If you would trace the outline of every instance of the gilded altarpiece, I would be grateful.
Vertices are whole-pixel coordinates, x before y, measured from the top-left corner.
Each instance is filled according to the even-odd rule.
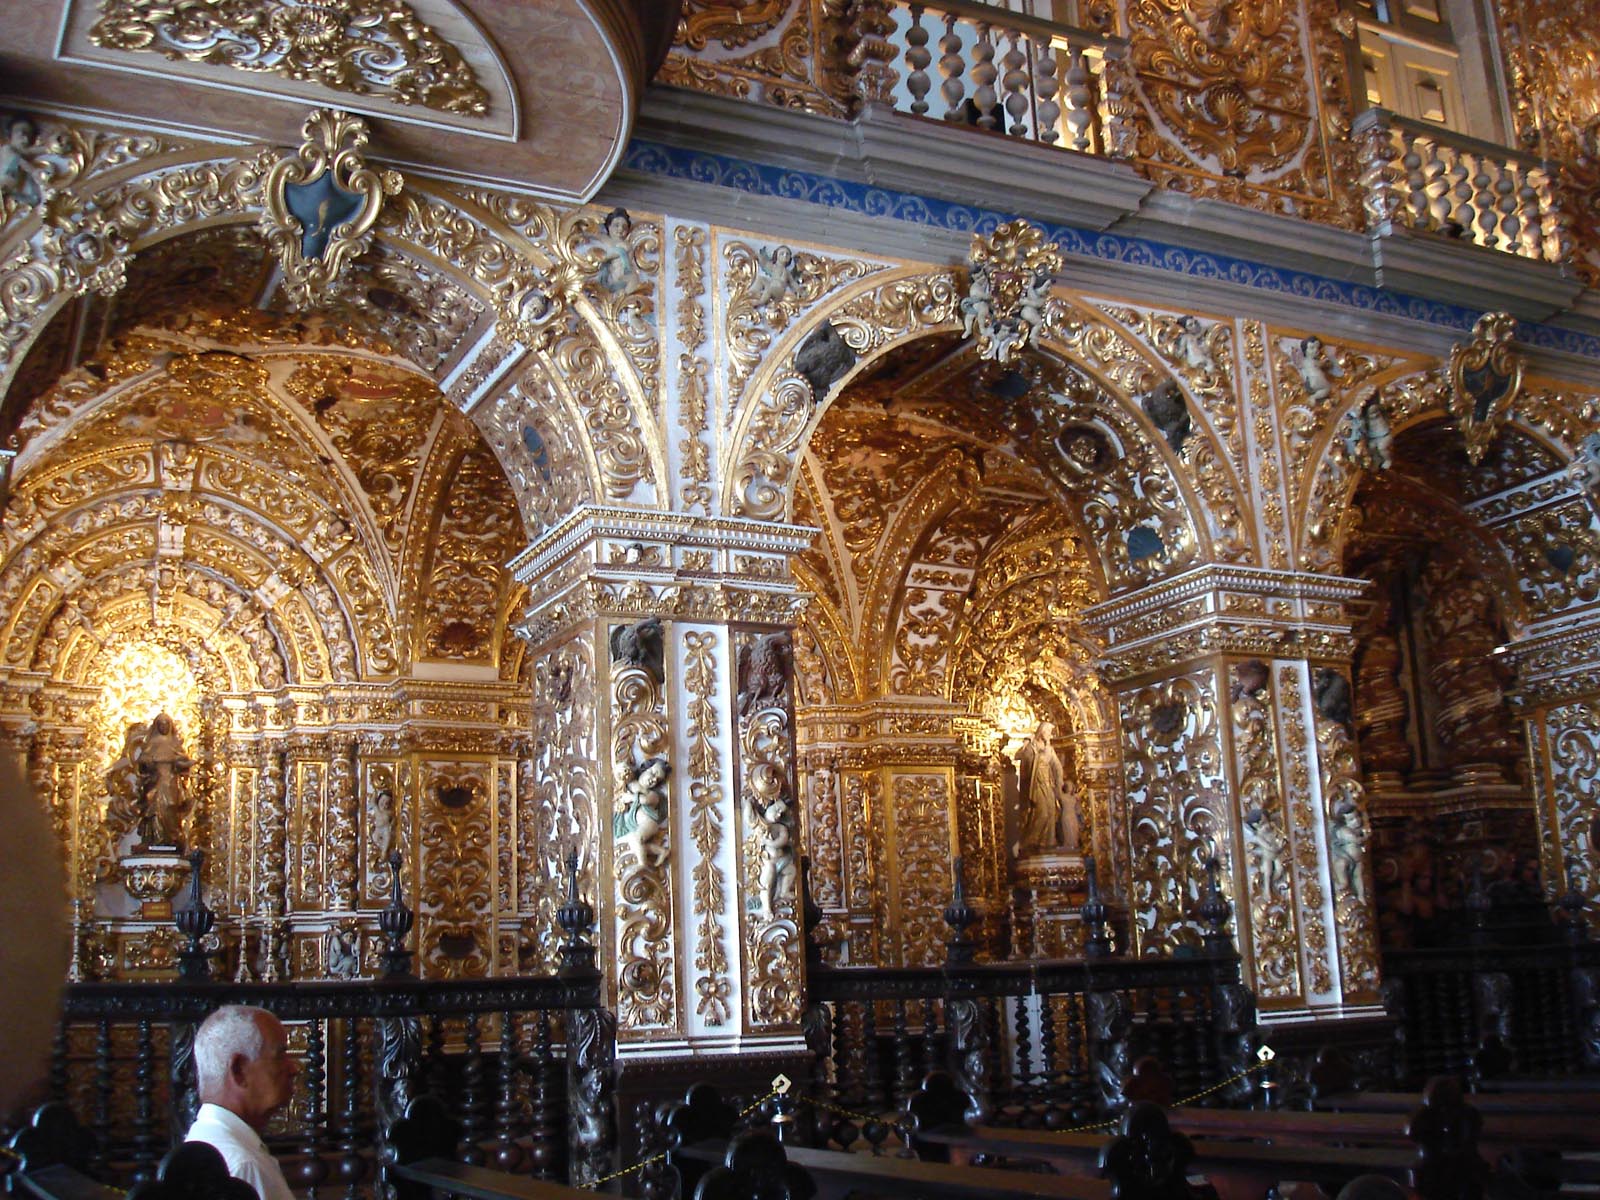
[[[1529,722],[1529,744],[1535,767],[1533,776],[1539,807],[1542,867],[1546,881],[1578,891],[1593,905],[1600,897],[1600,702],[1589,697],[1555,705],[1532,717]]]

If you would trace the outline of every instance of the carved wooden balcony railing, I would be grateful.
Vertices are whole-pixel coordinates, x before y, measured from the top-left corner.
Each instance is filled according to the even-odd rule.
[[[1385,951],[1383,958],[1384,1004],[1398,1022],[1396,1076],[1407,1087],[1435,1073],[1464,1073],[1473,1078],[1500,1074],[1551,1075],[1600,1072],[1600,943],[1589,940],[1582,916],[1583,898],[1575,893],[1561,899],[1568,916],[1560,931],[1547,924],[1492,928],[1482,921],[1486,908],[1473,914],[1480,924],[1456,947]]]
[[[400,893],[399,853],[390,857],[395,879],[391,903],[378,917],[386,942],[378,980],[220,983],[209,979],[211,953],[203,947],[214,918],[196,888],[175,922],[190,939],[178,980],[68,984],[51,1057],[47,1098],[67,1103],[96,1139],[92,1173],[104,1182],[135,1183],[151,1179],[165,1151],[182,1139],[198,1107],[194,1062],[195,1028],[224,1004],[265,1008],[284,1022],[299,1070],[293,1097],[265,1137],[294,1186],[353,1198],[372,1194],[384,1133],[419,1095],[429,1093],[447,1102],[463,1124],[458,1159],[588,1185],[608,1169],[615,1140],[610,1097],[615,1024],[601,1004],[601,979],[589,941],[594,911],[579,895],[576,856],[569,859],[568,897],[556,917],[567,937],[559,947],[560,969],[555,975],[435,981],[413,978],[406,941],[415,919]]]
[[[1398,225],[1440,234],[1536,261],[1559,264],[1566,260],[1570,247],[1569,231],[1554,173],[1542,160],[1375,107],[1359,114],[1352,127],[1359,148],[1364,207],[1369,230],[1382,235]]]
[[[965,0],[875,0],[859,7],[853,21],[847,60],[859,100],[891,103],[897,111],[1087,153],[1124,157],[1130,130],[1122,119],[1127,41]]]
[[[838,1109],[872,1118],[903,1107],[929,1070],[947,1069],[970,1099],[968,1120],[988,1124],[1063,1127],[1121,1111],[1135,1066],[1148,1058],[1159,1060],[1159,1073],[1180,1098],[1209,1090],[1208,1103],[1244,1102],[1250,1099],[1256,1017],[1253,993],[1240,982],[1239,960],[1225,927],[1231,910],[1215,880],[1196,914],[1209,926],[1201,950],[1186,957],[1111,956],[1105,932],[1106,910],[1091,879],[1089,900],[1082,909],[1088,935],[1085,959],[978,965],[965,931],[978,917],[965,901],[958,858],[956,895],[943,915],[953,931],[944,967],[890,968],[809,966],[805,1034],[818,1060],[817,1090],[833,1107],[819,1134],[846,1148],[860,1136],[877,1148],[891,1133],[888,1121],[843,1119]]]

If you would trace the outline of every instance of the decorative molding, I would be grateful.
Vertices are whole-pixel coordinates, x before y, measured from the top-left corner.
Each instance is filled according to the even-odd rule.
[[[223,66],[244,72],[273,74],[290,81],[313,83],[337,92],[466,116],[487,115],[490,99],[458,49],[423,22],[403,0],[99,0],[99,18],[87,35],[94,45],[109,50],[158,53],[170,61]]]

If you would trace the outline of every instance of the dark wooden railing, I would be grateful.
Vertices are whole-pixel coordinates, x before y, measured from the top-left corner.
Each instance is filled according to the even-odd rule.
[[[105,1182],[137,1183],[152,1179],[163,1154],[185,1134],[197,1108],[192,1048],[197,1024],[221,1005],[243,1004],[267,1009],[285,1022],[300,1069],[293,1099],[265,1136],[293,1186],[352,1198],[368,1194],[383,1154],[383,1133],[419,1094],[430,1093],[446,1102],[462,1123],[457,1159],[552,1179],[589,1183],[609,1168],[614,1145],[611,1088],[614,1024],[601,1005],[601,981],[586,934],[593,921],[592,908],[578,897],[573,863],[569,898],[557,917],[567,935],[557,975],[425,982],[410,975],[404,941],[412,919],[397,891],[380,924],[389,939],[383,979],[345,982],[233,983],[209,981],[199,943],[210,922],[189,918],[194,944],[178,981],[74,984],[67,988],[49,1076],[51,1099],[65,1101],[95,1137],[89,1172]]]
[[[1468,922],[1456,946],[1386,951],[1383,961],[1385,1007],[1399,1024],[1396,1060],[1397,1082],[1408,1087],[1433,1074],[1460,1072],[1475,1082],[1497,1075],[1559,1075],[1600,1071],[1600,943],[1590,940],[1583,915],[1584,898],[1573,890],[1559,901],[1565,920],[1554,925],[1539,905],[1533,921],[1496,923],[1495,912],[1475,887],[1476,904],[1469,898]]]
[[[953,931],[945,967],[888,969],[810,966],[806,1033],[819,1062],[816,1090],[830,1106],[866,1117],[824,1116],[818,1138],[847,1147],[862,1137],[876,1149],[892,1134],[894,1117],[930,1070],[947,1069],[970,1099],[970,1122],[1059,1128],[1114,1114],[1124,1108],[1135,1063],[1153,1057],[1177,1094],[1188,1095],[1241,1075],[1211,1095],[1215,1103],[1247,1103],[1251,1099],[1255,1020],[1254,996],[1240,982],[1238,957],[1225,930],[1230,908],[1214,886],[1198,914],[1211,926],[1202,951],[1190,957],[1113,957],[1104,934],[1105,909],[1094,892],[1085,908],[1090,954],[1082,959],[1021,963],[975,964],[966,930],[974,921],[959,886],[945,918]]]

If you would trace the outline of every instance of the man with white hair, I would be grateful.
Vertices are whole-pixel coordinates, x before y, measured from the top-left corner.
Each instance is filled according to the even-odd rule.
[[[194,1054],[201,1107],[186,1140],[207,1142],[221,1153],[231,1175],[252,1184],[262,1200],[294,1200],[281,1169],[259,1136],[273,1114],[289,1101],[297,1068],[288,1052],[286,1031],[276,1016],[260,1008],[227,1005],[209,1015],[196,1032]]]

